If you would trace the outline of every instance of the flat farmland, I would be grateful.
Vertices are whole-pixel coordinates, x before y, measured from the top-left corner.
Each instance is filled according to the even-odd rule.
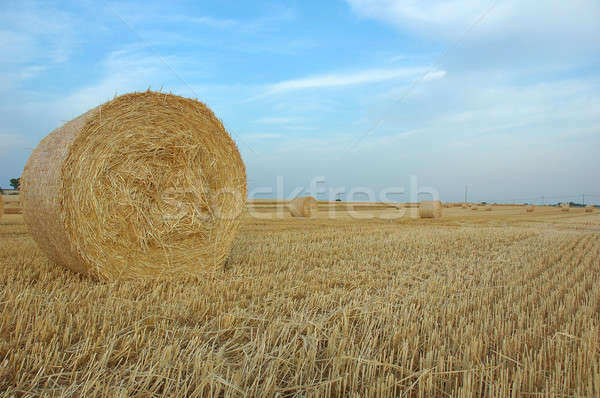
[[[600,395],[600,214],[572,208],[568,213],[554,207],[538,207],[530,214],[521,206],[492,206],[492,211],[446,208],[441,219],[410,218],[410,209],[360,204],[350,214],[344,204],[321,204],[315,219],[291,218],[280,203],[252,203],[224,269],[206,271],[197,278],[178,281],[97,283],[50,263],[32,241],[21,215],[4,215],[0,224],[0,396],[137,396],[289,397],[293,396],[466,397],[588,397]]]

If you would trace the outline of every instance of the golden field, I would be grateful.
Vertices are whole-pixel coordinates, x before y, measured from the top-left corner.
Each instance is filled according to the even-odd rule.
[[[339,204],[322,204],[316,219],[293,219],[284,210],[282,219],[276,217],[278,203],[252,203],[226,267],[188,281],[96,283],[51,264],[34,244],[20,215],[4,215],[0,224],[0,396],[139,397],[179,396],[188,397],[286,397],[290,396],[421,397],[591,397],[600,395],[600,214],[572,208],[568,213],[557,208],[538,207],[530,214],[521,206],[494,206],[491,212],[446,207],[442,219],[393,218],[401,210],[386,206],[357,205],[351,215]]]

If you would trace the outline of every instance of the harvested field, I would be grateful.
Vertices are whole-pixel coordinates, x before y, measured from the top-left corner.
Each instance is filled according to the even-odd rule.
[[[538,206],[533,214],[515,206],[495,206],[491,213],[449,207],[441,219],[385,218],[403,209],[362,210],[362,220],[340,211],[332,218],[327,203],[320,203],[316,219],[294,219],[285,211],[280,219],[264,210],[269,219],[245,218],[225,269],[182,282],[95,282],[50,263],[35,245],[20,215],[5,215],[0,224],[0,395],[5,396],[258,396],[346,396],[417,397],[440,396],[599,396],[600,384],[600,214],[574,208],[565,213],[558,208]]]

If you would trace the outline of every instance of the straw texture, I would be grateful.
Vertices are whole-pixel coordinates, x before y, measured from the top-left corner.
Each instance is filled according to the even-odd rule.
[[[442,206],[441,201],[425,200],[420,202],[419,213],[420,218],[440,218],[442,215]]]
[[[23,212],[22,208],[16,207],[5,207],[3,211],[5,215],[6,214],[23,214]]]
[[[200,102],[173,95],[148,91],[124,95],[91,110],[55,130],[40,143],[29,159],[22,177],[22,199],[26,222],[35,241],[51,260],[70,269],[103,280],[193,275],[198,270],[222,265],[227,258],[245,206],[246,188],[245,167],[236,146],[222,124],[206,106]]]
[[[3,198],[4,203],[4,207],[3,214],[22,214],[22,207],[19,195],[8,195]],[[2,213],[1,206],[0,208],[0,213]]]
[[[570,210],[570,204],[568,203],[561,203],[561,211],[565,212],[569,212]]]
[[[316,216],[318,208],[318,204],[315,198],[311,197],[298,197],[290,201],[289,206],[290,213],[294,217],[306,217],[308,218]]]
[[[528,205],[526,208],[526,212],[534,212],[535,208],[533,205]]]
[[[492,211],[492,206],[490,205],[488,205],[484,207],[484,211]]]
[[[1,220],[4,212],[3,207],[4,209],[4,202],[3,197],[4,196],[0,195],[0,222]]]
[[[585,212],[593,212],[594,209],[592,205],[587,205],[585,208]]]

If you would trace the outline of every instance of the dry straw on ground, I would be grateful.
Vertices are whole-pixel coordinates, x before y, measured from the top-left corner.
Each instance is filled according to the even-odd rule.
[[[593,210],[594,210],[592,205],[587,205],[585,208],[585,212],[593,212]]]
[[[478,210],[478,206],[476,205],[471,205],[471,210]]]
[[[289,206],[290,213],[294,217],[306,217],[310,218],[315,216],[318,210],[318,203],[315,198],[309,196],[307,197],[298,197],[290,201]]]
[[[4,201],[2,195],[0,195],[0,221],[1,221],[3,213],[5,212],[3,210],[4,206]]]
[[[419,209],[419,214],[420,218],[440,218],[442,215],[442,205],[439,200],[433,201],[435,200],[422,200]]]
[[[245,167],[235,144],[219,120],[204,103],[173,95],[149,91],[124,95],[95,108],[55,130],[39,144],[24,168],[22,191],[25,218],[34,239],[52,261],[71,269],[100,279],[141,278],[164,276],[176,277],[192,275],[201,269],[221,266],[227,258],[245,206],[246,192]]]
[[[561,211],[565,212],[569,212],[570,208],[570,204],[568,203],[561,203]]]
[[[490,205],[488,205],[484,207],[484,210],[487,211],[492,211],[492,206]]]
[[[526,208],[526,212],[533,212],[535,209],[536,208],[532,205],[528,205]]]
[[[461,206],[461,208],[465,209],[469,208],[469,204],[465,203],[464,202]]]

